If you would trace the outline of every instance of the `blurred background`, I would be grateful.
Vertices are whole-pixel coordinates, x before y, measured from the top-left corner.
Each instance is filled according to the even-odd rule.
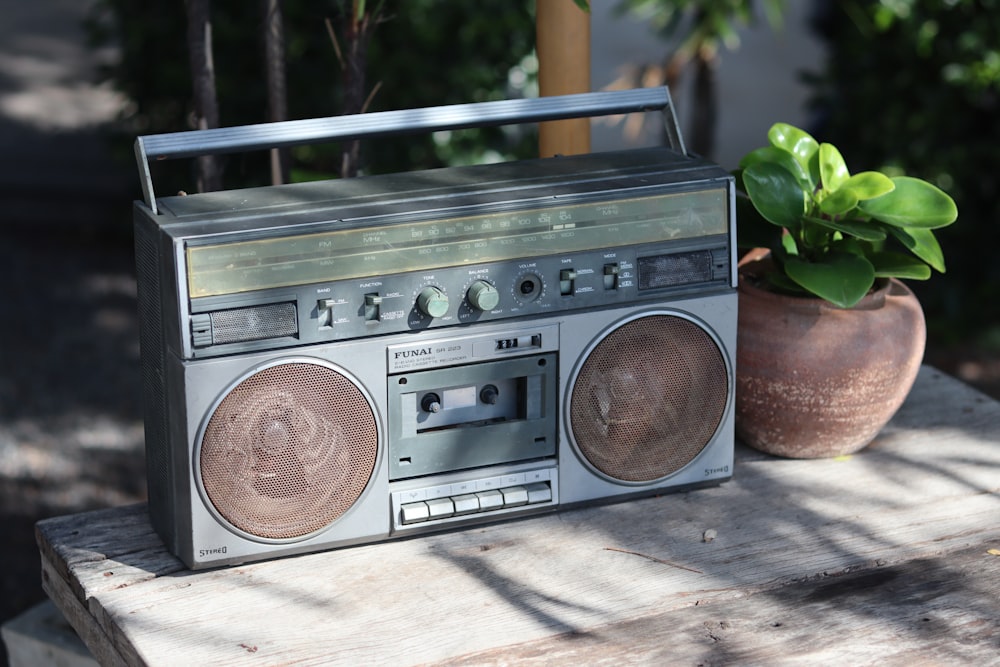
[[[360,3],[317,0],[211,0],[214,105],[193,87],[184,8],[208,3],[159,0],[2,0],[4,19],[0,23],[0,320],[0,554],[0,623],[43,600],[33,525],[40,518],[142,501],[145,493],[130,206],[140,195],[131,146],[136,135],[191,129],[216,112],[220,126],[538,95],[533,0],[405,0]],[[838,146],[852,169],[902,170],[932,181],[955,196],[960,221],[939,234],[950,271],[915,285],[929,320],[928,362],[1000,397],[1000,263],[995,258],[1000,232],[994,175],[1000,153],[1000,0],[809,0],[591,0],[591,70],[592,90],[670,84],[688,146],[732,170],[747,151],[766,143],[767,128],[777,120],[793,123]],[[269,154],[230,157],[207,166],[178,161],[157,166],[154,177],[158,192],[197,191],[200,184],[233,189],[286,180],[307,180],[533,157],[537,154],[536,129],[529,126],[455,132],[371,142],[358,147],[331,145],[294,148],[273,162]],[[591,147],[596,151],[659,143],[660,127],[646,118],[595,119]]]

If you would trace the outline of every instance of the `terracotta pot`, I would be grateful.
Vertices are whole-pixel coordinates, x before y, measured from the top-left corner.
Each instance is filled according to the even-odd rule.
[[[755,278],[766,265],[766,260],[740,265],[736,395],[736,434],[748,445],[770,454],[799,458],[830,457],[852,453],[869,444],[900,407],[915,381],[923,356],[927,331],[922,310],[914,294],[898,280],[886,281],[853,308],[843,310],[817,298],[783,296],[758,287]]]

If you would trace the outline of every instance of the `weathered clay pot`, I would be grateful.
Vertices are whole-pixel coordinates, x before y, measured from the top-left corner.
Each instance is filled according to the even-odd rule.
[[[780,295],[758,287],[756,278],[766,261],[740,265],[736,399],[736,429],[741,441],[769,454],[799,458],[818,458],[850,454],[868,445],[899,408],[914,383],[923,355],[927,331],[922,310],[915,296],[901,281],[887,280],[852,309],[841,309],[819,299]]]

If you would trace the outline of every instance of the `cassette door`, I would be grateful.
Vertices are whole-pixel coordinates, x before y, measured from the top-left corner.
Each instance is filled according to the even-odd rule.
[[[562,382],[563,418],[563,448],[559,459],[564,504],[710,481],[730,477],[734,436],[732,418],[735,330],[731,321],[736,295],[723,295],[619,311],[602,321],[590,315],[565,327],[561,346],[564,359],[575,361]]]

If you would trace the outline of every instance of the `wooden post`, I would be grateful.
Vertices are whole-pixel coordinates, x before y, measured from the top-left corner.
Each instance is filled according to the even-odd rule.
[[[541,96],[549,96],[590,92],[590,14],[577,6],[573,0],[536,0],[536,45],[539,62],[539,90]],[[544,122],[539,124],[539,152],[541,157],[549,157],[556,154],[570,155],[590,152],[590,118],[568,120]]]

